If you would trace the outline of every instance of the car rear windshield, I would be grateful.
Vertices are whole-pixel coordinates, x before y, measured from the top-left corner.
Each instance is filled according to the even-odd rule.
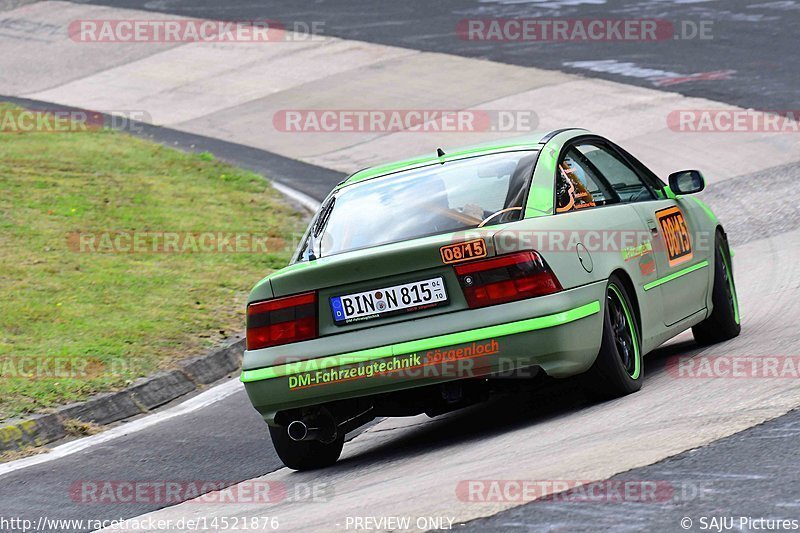
[[[537,151],[516,151],[473,157],[401,172],[345,187],[328,199],[318,212],[298,255],[300,261],[432,235],[520,220],[537,155]]]

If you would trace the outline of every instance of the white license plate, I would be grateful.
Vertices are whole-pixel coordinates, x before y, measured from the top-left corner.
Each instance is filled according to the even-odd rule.
[[[329,298],[333,314],[334,322],[339,325],[385,317],[394,315],[414,312],[446,304],[448,300],[443,278],[439,277],[425,280],[357,293]]]

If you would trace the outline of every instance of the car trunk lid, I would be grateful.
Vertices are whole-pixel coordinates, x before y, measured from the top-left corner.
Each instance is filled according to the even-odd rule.
[[[275,298],[313,290],[318,291],[318,302],[319,334],[322,336],[455,311],[468,308],[451,263],[460,261],[446,250],[443,254],[442,248],[458,243],[481,241],[484,247],[481,256],[490,257],[495,254],[492,240],[493,230],[482,230],[473,232],[459,232],[433,236],[361,250],[352,251],[307,262],[295,264],[269,278]],[[332,302],[345,296],[423,281],[440,279],[443,283],[447,301],[433,306],[422,305],[386,316],[386,313],[370,313],[367,318],[349,323],[336,322]],[[448,263],[442,258],[447,255]]]

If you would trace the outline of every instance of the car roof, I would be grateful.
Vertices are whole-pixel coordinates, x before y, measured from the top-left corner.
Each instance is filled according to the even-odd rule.
[[[468,157],[518,150],[537,150],[555,135],[564,131],[573,130],[577,133],[584,134],[589,132],[580,128],[567,128],[553,131],[533,133],[524,136],[493,141],[459,148],[451,151],[445,151],[444,155],[439,157],[435,148],[428,154],[363,169],[349,176],[336,187],[337,190],[352,184],[402,171],[437,163],[441,163]]]

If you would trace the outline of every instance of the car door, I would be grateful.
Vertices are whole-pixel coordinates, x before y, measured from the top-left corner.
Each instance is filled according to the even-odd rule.
[[[660,293],[664,326],[673,325],[705,308],[708,283],[708,272],[699,267],[706,260],[706,254],[698,249],[700,233],[694,204],[668,197],[665,193],[654,188],[651,182],[656,179],[652,172],[649,180],[645,172],[649,172],[642,164],[610,143],[592,143],[580,149],[605,178],[623,202],[630,204],[637,212],[652,237],[650,244],[654,265],[653,274],[643,287],[646,294]]]
[[[665,327],[661,320],[663,306],[660,291],[645,292],[642,287],[657,278],[656,267],[651,235],[638,212],[626,199],[628,195],[625,191],[617,192],[598,166],[587,156],[598,150],[598,145],[593,141],[579,139],[563,148],[557,169],[555,210],[557,215],[569,212],[574,224],[585,232],[583,244],[597,266],[605,273],[622,267],[633,281],[639,306],[642,331],[648,333],[645,337],[664,331]],[[651,199],[656,196],[646,189]]]

